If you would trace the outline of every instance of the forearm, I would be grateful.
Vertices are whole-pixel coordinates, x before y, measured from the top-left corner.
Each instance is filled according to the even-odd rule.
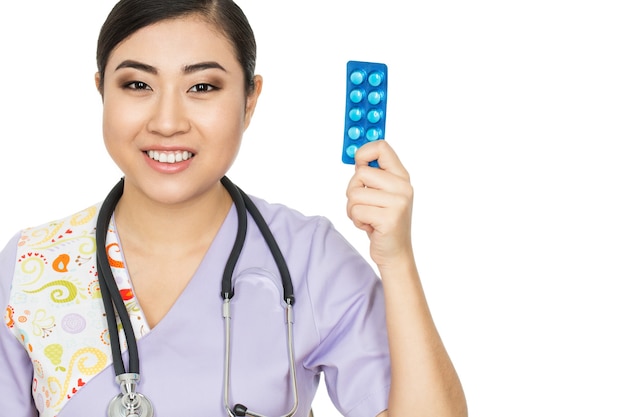
[[[430,313],[412,253],[407,253],[392,263],[380,268],[385,294],[386,308],[390,350],[392,380],[388,416],[413,416],[462,417],[467,416],[467,405],[460,381],[437,330]]]
[[[436,328],[430,313],[415,263],[411,243],[411,224],[413,193],[409,174],[387,141],[375,141],[361,146],[355,156],[355,173],[348,186],[347,193],[348,198],[347,213],[357,227],[367,232],[370,242],[370,256],[378,266],[384,287],[387,323],[391,362],[391,388],[387,412],[382,414],[391,416],[446,417],[467,417],[466,402],[461,384]],[[378,160],[380,169],[369,168],[368,161]]]

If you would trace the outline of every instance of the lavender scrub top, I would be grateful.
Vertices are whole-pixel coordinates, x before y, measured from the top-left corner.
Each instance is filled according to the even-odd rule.
[[[99,203],[71,216],[17,233],[0,254],[0,307],[6,310],[4,324],[0,326],[0,414],[13,417],[105,417],[109,401],[120,393],[113,370],[107,325],[96,273],[95,228]],[[343,415],[372,417],[386,409],[390,382],[390,366],[381,281],[370,266],[324,217],[308,217],[281,205],[268,203],[253,197],[278,242],[291,272],[295,292],[294,333],[299,402],[297,416],[307,416],[323,371],[331,400]],[[152,401],[156,417],[201,417],[226,415],[223,404],[224,322],[222,315],[221,278],[236,235],[237,217],[233,206],[191,281],[166,316],[153,328],[149,328],[134,294],[112,218],[107,237],[107,255],[138,340],[141,380],[137,390]],[[240,402],[255,412],[271,416],[284,415],[294,403],[290,382],[284,306],[280,276],[269,250],[250,215],[247,238],[234,274],[235,295],[231,304],[232,321],[230,406]]]

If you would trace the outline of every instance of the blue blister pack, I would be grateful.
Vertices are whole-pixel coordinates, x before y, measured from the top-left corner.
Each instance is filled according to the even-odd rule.
[[[355,164],[354,156],[359,147],[370,141],[384,139],[385,133],[387,98],[387,81],[388,75],[387,66],[382,63],[355,61],[348,61],[347,66],[345,119],[342,161],[347,164]],[[370,166],[377,166],[376,161],[371,161]]]

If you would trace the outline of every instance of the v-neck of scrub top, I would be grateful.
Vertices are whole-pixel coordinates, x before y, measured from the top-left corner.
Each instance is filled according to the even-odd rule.
[[[179,322],[181,314],[188,316],[189,310],[184,308],[186,304],[185,300],[198,291],[206,292],[207,297],[216,294],[220,295],[224,266],[233,246],[238,225],[235,207],[233,203],[210,245],[189,281],[167,312],[156,325],[150,327],[135,292],[130,275],[127,268],[122,245],[117,233],[114,215],[111,219],[106,240],[107,248],[117,246],[119,259],[114,259],[110,250],[107,250],[114,278],[133,324],[133,329],[137,340],[162,328],[170,327],[172,320],[174,325]],[[207,271],[211,271],[210,277],[199,276],[199,271]],[[123,340],[123,332],[119,335]]]
[[[318,386],[320,372],[327,372],[331,395],[338,400],[337,407],[347,415],[375,415],[385,408],[388,395],[389,369],[382,286],[369,266],[326,221],[307,219],[283,206],[271,206],[261,200],[256,200],[278,241],[283,243],[284,254],[291,271],[298,302],[294,316],[297,323],[294,335],[299,401],[298,417],[306,417]],[[137,337],[141,379],[137,390],[153,401],[156,417],[180,415],[224,415],[224,382],[226,351],[221,283],[225,265],[233,246],[238,226],[236,210],[232,206],[195,273],[165,316],[151,330],[144,326],[143,337]],[[281,415],[291,408],[294,399],[290,384],[287,338],[279,272],[260,232],[248,214],[248,231],[240,259],[236,266],[233,281],[235,296],[231,302],[230,405],[241,403],[265,415]],[[112,366],[108,366],[90,379],[63,407],[57,417],[72,417],[96,413],[104,415],[108,402],[120,392]],[[113,247],[115,256],[123,267],[121,248]],[[141,317],[141,310],[135,299],[136,317]],[[136,334],[140,326],[132,322]],[[128,351],[122,356],[128,364]]]

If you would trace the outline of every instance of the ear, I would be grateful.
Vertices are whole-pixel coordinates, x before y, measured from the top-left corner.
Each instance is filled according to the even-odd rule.
[[[100,93],[102,96],[102,81],[101,77],[100,72],[96,72],[94,77],[95,83],[97,89]]]
[[[253,79],[253,83],[254,85],[253,90],[248,95],[246,99],[246,105],[244,117],[244,125],[246,129],[249,126],[252,116],[254,113],[259,95],[260,95],[262,90],[263,80],[260,75],[255,75]]]

